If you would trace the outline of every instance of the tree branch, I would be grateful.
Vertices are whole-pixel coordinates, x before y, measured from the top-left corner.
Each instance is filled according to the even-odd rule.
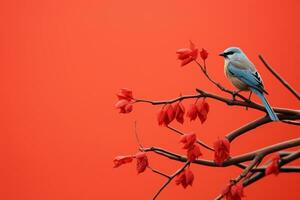
[[[162,186],[155,195],[154,194],[153,200],[155,200],[167,185],[179,174],[190,164],[190,162],[186,162],[180,169],[175,172],[172,176],[168,177],[168,179]]]
[[[294,89],[279,75],[267,62],[263,57],[262,55],[259,55],[259,58],[268,70],[283,84],[298,100],[300,100],[300,96],[298,92]]]
[[[214,151],[214,149],[208,145],[198,139],[197,139],[196,143],[197,143],[205,148],[209,150]],[[179,134],[179,135],[183,135],[186,133],[182,133],[184,132],[178,130],[178,129],[175,128],[170,126],[166,126],[166,127],[175,132]]]
[[[209,93],[199,89],[195,90],[200,94],[182,96],[172,99],[168,100],[156,101],[141,99],[135,99],[137,100],[133,103],[141,103],[141,102],[145,103],[149,103],[153,105],[169,104],[186,99],[191,99],[200,98],[202,97],[214,99],[221,102],[228,104],[226,105],[235,106],[247,107],[252,108],[261,111],[266,112],[265,107],[259,104],[252,102],[250,103],[242,101],[229,99],[216,95],[212,93]],[[300,114],[300,110],[295,110],[284,108],[273,108],[275,112],[279,113],[292,115],[296,115]]]

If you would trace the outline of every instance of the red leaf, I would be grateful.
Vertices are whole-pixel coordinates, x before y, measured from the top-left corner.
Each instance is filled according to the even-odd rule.
[[[165,120],[164,120],[166,115],[166,111],[163,109],[161,109],[158,113],[157,117],[158,123],[159,125],[163,125]]]
[[[265,170],[265,174],[267,175],[272,174],[278,175],[280,171],[279,168],[280,168],[279,163],[280,159],[280,155],[278,154],[276,154],[272,159],[272,161],[267,167]]]
[[[208,56],[208,52],[204,49],[202,47],[202,49],[200,53],[200,57],[204,60],[206,60]]]
[[[202,102],[198,101],[197,102],[196,104],[198,117],[200,120],[202,124],[206,121],[208,112],[209,112],[209,105],[206,101],[205,103],[205,99],[204,98]]]
[[[124,88],[122,88],[118,94],[117,95],[117,96],[119,100],[124,99],[129,101],[133,100],[133,94],[131,90]]]
[[[202,155],[201,151],[200,150],[199,145],[193,144],[187,151],[187,155],[188,161],[192,162],[198,158],[198,157]]]
[[[243,187],[242,183],[237,183],[239,184],[232,185],[228,185],[223,192],[222,195],[225,196],[226,200],[241,200],[244,196]]]
[[[175,111],[172,105],[171,104],[167,104],[169,105],[166,105],[165,109],[167,113],[168,119],[168,124],[174,120],[175,116]]]
[[[174,105],[174,109],[175,115],[177,121],[182,124],[184,123],[184,119],[185,109],[182,103],[180,101],[178,102]]]
[[[191,133],[189,134],[185,134],[181,136],[180,143],[182,143],[185,145],[181,148],[185,149],[189,149],[193,146],[196,141],[197,140],[196,135],[195,133]]]
[[[157,117],[158,123],[159,125],[163,125],[166,126],[174,120],[175,116],[175,111],[172,105],[170,104],[168,104],[162,108],[158,113]]]
[[[181,64],[181,66],[183,66],[187,64],[196,59],[197,59],[198,55],[198,50],[192,42],[190,40],[190,48],[183,48],[176,51],[176,52],[178,55],[178,59],[182,61]]]
[[[117,109],[120,109],[120,113],[130,113],[132,111],[132,107],[133,108],[131,103],[126,99],[122,99],[118,101],[115,106]]]
[[[137,153],[135,157],[136,157],[137,163],[137,172],[140,173],[144,172],[148,166],[149,165],[148,160],[146,153],[142,152],[138,152],[140,153]]]
[[[187,111],[187,117],[191,118],[190,119],[190,121],[192,121],[196,119],[198,114],[197,107],[195,104],[190,104],[190,105]]]
[[[177,175],[175,181],[176,185],[180,185],[181,184],[185,189],[188,185],[192,186],[194,180],[194,176],[192,172],[189,168],[185,168],[187,169],[184,169],[181,173]]]
[[[115,157],[113,161],[114,165],[113,167],[115,168],[120,166],[124,164],[132,162],[133,158],[133,156],[129,155],[127,156],[119,156]]]
[[[218,140],[214,142],[214,151],[215,149],[214,156],[214,160],[217,165],[221,165],[225,160],[229,158],[230,154],[230,144],[227,138],[222,138],[224,139],[218,139]]]
[[[194,60],[192,57],[188,57],[188,58],[183,59],[181,63],[181,66],[184,66],[188,64]]]

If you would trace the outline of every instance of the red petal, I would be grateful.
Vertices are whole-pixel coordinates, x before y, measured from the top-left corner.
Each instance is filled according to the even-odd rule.
[[[173,106],[170,104],[168,104],[165,109],[166,109],[167,114],[168,118],[168,123],[172,122],[174,120],[175,116],[175,112]]]
[[[208,56],[208,52],[204,49],[202,48],[201,52],[200,53],[201,58],[204,60],[206,60]]]
[[[166,112],[163,107],[159,112],[157,116],[158,123],[159,125],[163,125],[166,117]]]
[[[203,98],[203,101],[202,102],[198,101],[197,101],[196,105],[199,119],[200,119],[201,123],[204,123],[206,121],[208,112],[209,112],[209,105]]]
[[[195,45],[191,40],[190,42],[190,49],[193,50],[195,49]]]
[[[181,148],[185,149],[189,149],[193,146],[197,139],[196,134],[194,133],[189,133],[191,134],[186,134],[182,135],[179,142],[184,144],[185,145]]]
[[[136,157],[137,161],[137,172],[140,173],[144,172],[148,166],[149,165],[148,160],[146,153],[142,152],[138,152],[140,153],[137,153],[135,157]]]
[[[199,145],[194,144],[191,148],[188,149],[187,153],[187,157],[190,162],[192,162],[198,158],[198,157],[202,155],[201,151],[200,150]]]
[[[183,49],[179,49],[175,52],[178,54],[189,53],[191,52],[191,49],[187,48],[181,48]]]
[[[133,95],[131,90],[124,88],[122,88],[118,94],[117,95],[117,96],[119,100],[124,99],[129,100],[127,101],[131,101],[133,99]]]
[[[186,184],[192,186],[194,179],[194,175],[190,169],[188,168],[185,169]]]
[[[129,102],[127,100],[123,99],[121,100],[119,100],[115,105],[116,108],[120,108],[126,106]]]
[[[178,102],[174,105],[174,109],[175,115],[177,121],[182,124],[184,123],[184,119],[185,109],[182,103],[180,101]]]
[[[181,66],[182,66],[186,65],[194,60],[192,57],[189,57],[187,58],[183,60],[182,59]]]
[[[195,104],[190,104],[190,105],[187,112],[187,117],[191,118],[190,119],[190,121],[192,121],[196,119],[197,117],[197,111],[198,113],[197,108]]]
[[[181,60],[183,60],[189,57],[190,57],[190,55],[192,51],[189,51],[185,52],[178,54],[177,58]]]
[[[215,149],[214,156],[214,160],[216,164],[221,165],[225,160],[229,158],[230,154],[230,144],[228,140],[229,139],[224,138],[222,139],[218,139],[218,140],[214,142],[214,151]]]
[[[280,169],[278,168],[280,168],[279,164],[280,156],[281,155],[277,154],[272,158],[272,162],[266,167],[265,172],[266,175],[273,174],[278,175],[280,171]]]
[[[115,157],[113,161],[114,165],[113,167],[115,168],[120,166],[126,163],[128,163],[132,162],[133,159],[131,155],[127,156],[119,156]]]

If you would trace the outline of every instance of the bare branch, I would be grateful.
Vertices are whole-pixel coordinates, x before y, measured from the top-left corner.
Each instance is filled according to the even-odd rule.
[[[200,98],[202,97],[214,99],[218,101],[226,103],[228,105],[232,106],[236,106],[247,107],[266,112],[265,107],[259,104],[253,102],[249,103],[244,101],[234,100],[226,98],[216,95],[212,93],[209,93],[199,89],[195,90],[200,94],[182,96],[172,99],[168,100],[156,101],[141,99],[135,99],[137,100],[133,103],[141,103],[139,102],[149,103],[153,105],[158,105],[172,103],[186,99],[191,99]],[[275,112],[285,114],[296,115],[300,114],[300,110],[295,110],[284,108],[273,108]]]
[[[259,180],[265,176],[265,171],[261,171],[256,173],[250,178],[243,181],[243,186],[245,187]],[[281,159],[279,165],[282,166],[291,162],[300,157],[300,151],[297,151]],[[299,167],[287,167],[285,168],[281,167],[280,170],[280,172],[299,172]]]
[[[259,58],[268,70],[283,84],[298,100],[300,100],[300,96],[298,92],[294,89],[279,75],[267,62],[263,57],[262,55],[259,55]]]
[[[289,140],[279,143],[272,145],[244,154],[237,156],[232,157],[226,160],[221,164],[223,165],[218,165],[212,160],[198,159],[193,162],[193,163],[207,166],[216,167],[225,167],[244,162],[252,160],[258,155],[263,155],[263,157],[271,153],[297,146],[300,146],[300,137],[293,139]],[[144,148],[143,151],[148,152],[153,152],[168,158],[182,162],[186,162],[187,158],[184,156],[156,147],[152,147],[150,148]]]
[[[287,120],[282,120],[282,122],[293,125],[300,126],[300,122],[299,121]]]

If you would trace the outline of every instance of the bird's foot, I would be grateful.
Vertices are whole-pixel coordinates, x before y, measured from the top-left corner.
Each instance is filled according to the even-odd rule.
[[[252,92],[251,90],[250,92],[247,103],[250,103],[251,102],[251,98]],[[245,109],[248,110],[248,106],[246,106]]]

